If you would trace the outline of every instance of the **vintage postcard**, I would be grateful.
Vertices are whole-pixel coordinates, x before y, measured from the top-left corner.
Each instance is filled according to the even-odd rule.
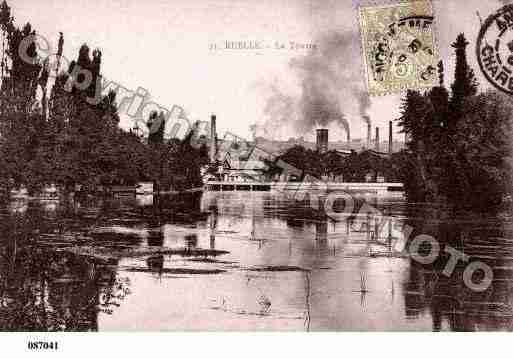
[[[235,355],[286,356],[291,348],[304,355],[317,348],[343,343],[396,354],[388,343],[372,345],[357,334],[313,345],[311,332],[364,332],[512,331],[513,318],[513,3],[495,0],[319,0],[173,0],[88,0],[0,0],[0,332],[0,343],[26,353],[59,353],[68,357],[80,352],[125,349],[133,355],[140,335],[152,340],[137,357],[149,352],[205,357],[233,350]],[[226,344],[193,336],[190,343],[179,339],[178,332],[271,332],[279,354],[256,335],[251,344],[231,338]],[[284,345],[274,332],[305,333]],[[108,333],[117,333],[119,344],[99,345]],[[99,332],[74,343],[72,333]],[[439,348],[423,341],[420,347]]]

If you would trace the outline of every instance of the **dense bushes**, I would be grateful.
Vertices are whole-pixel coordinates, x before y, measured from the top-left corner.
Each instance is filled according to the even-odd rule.
[[[485,210],[500,205],[511,193],[512,186],[511,167],[511,115],[513,111],[513,100],[505,94],[490,90],[483,93],[478,93],[478,86],[472,71],[466,61],[465,49],[468,44],[461,33],[453,45],[456,53],[455,78],[450,95],[443,84],[443,65],[439,65],[440,85],[424,93],[416,91],[408,91],[403,102],[402,113],[399,123],[408,139],[405,162],[412,165],[410,169],[406,168],[401,174],[408,198],[412,201],[442,201],[454,206]]]

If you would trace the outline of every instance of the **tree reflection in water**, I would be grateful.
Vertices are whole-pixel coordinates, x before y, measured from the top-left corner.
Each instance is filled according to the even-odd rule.
[[[441,256],[431,265],[421,264],[411,260],[408,277],[403,290],[405,303],[406,317],[416,318],[427,314],[431,316],[434,330],[468,331],[485,330],[513,330],[513,304],[512,299],[513,289],[511,277],[513,271],[512,242],[506,238],[512,238],[511,234],[498,219],[473,219],[468,217],[460,220],[444,218],[443,214],[433,212],[422,217],[413,215],[409,216],[420,220],[410,224],[416,229],[410,238],[422,233],[431,235],[439,241]],[[484,262],[492,268],[494,276],[493,282],[487,290],[480,292],[473,291],[464,284],[463,273],[468,263],[476,260]],[[450,257],[444,250],[446,244],[470,256],[470,261],[466,263],[459,261],[452,275],[448,277],[442,273]],[[479,270],[473,278],[476,283],[480,281]]]
[[[59,233],[63,224],[50,220],[54,216],[49,216],[35,204],[30,204],[22,212],[1,210],[0,232],[4,235],[0,241],[0,331],[98,331],[98,313],[110,314],[129,293],[129,281],[116,276],[116,262],[106,263],[85,256],[79,256],[69,252],[58,250],[58,245],[40,243],[39,233]],[[60,218],[67,218],[61,212]]]

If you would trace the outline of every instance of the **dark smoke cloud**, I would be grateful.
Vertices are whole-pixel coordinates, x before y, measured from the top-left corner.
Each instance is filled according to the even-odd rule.
[[[315,128],[319,126],[326,127],[334,122],[349,134],[350,128],[346,113],[348,108],[354,109],[353,113],[359,111],[359,118],[355,120],[354,125],[362,126],[362,121],[370,121],[367,112],[371,103],[364,84],[358,35],[353,33],[329,32],[320,36],[316,42],[317,50],[305,56],[294,58],[290,63],[291,70],[298,77],[301,88],[300,96],[286,93],[275,85],[270,87],[271,91],[264,111],[268,118],[265,128],[268,129],[274,126],[289,124],[300,134],[312,133]]]

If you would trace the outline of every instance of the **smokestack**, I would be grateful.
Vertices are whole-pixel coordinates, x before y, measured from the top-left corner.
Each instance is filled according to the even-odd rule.
[[[350,133],[351,132],[347,131],[347,142],[350,143],[351,142],[351,138]]]
[[[216,123],[216,115],[212,113],[211,117],[210,138],[210,162],[213,163],[216,161],[217,157],[217,144]]]
[[[389,121],[389,134],[388,149],[388,153],[391,154],[392,154],[393,149],[392,148],[393,141],[392,128],[392,121]]]
[[[321,153],[324,153],[328,151],[328,129],[317,129],[316,132],[317,136],[316,147],[317,151]]]
[[[380,150],[380,144],[379,131],[379,127],[376,127],[376,142],[375,146],[376,152],[379,152]]]
[[[369,122],[367,125],[367,148],[370,149],[371,147],[371,134],[372,128],[371,130],[371,125]]]

